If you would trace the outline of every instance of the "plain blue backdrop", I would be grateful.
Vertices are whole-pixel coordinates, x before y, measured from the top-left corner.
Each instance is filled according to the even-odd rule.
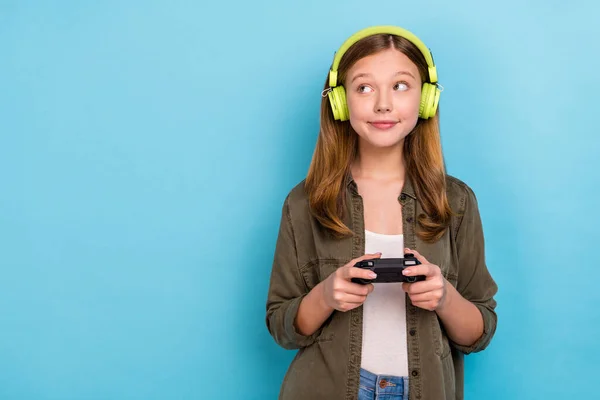
[[[264,323],[266,294],[282,202],[288,191],[306,175],[317,135],[320,94],[334,52],[347,36],[368,25],[395,24],[412,30],[432,49],[444,90],[440,104],[443,147],[449,172],[468,183],[478,196],[485,231],[488,266],[499,285],[498,306],[499,323],[495,339],[486,351],[466,357],[466,399],[592,398],[597,392],[600,352],[600,260],[598,244],[600,170],[598,128],[600,6],[591,1],[506,1],[487,4],[477,1],[264,1],[6,1],[0,1],[0,399],[275,399],[293,352],[276,347]]]

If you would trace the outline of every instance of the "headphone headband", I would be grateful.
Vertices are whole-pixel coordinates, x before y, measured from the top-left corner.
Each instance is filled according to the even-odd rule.
[[[390,34],[402,37],[408,40],[418,48],[424,56],[428,66],[430,83],[437,83],[437,74],[436,69],[431,52],[423,42],[415,35],[409,31],[398,26],[375,26],[363,29],[354,34],[346,40],[335,54],[329,76],[329,86],[332,88],[337,86],[337,81],[338,69],[341,58],[350,47],[361,39],[377,34]]]

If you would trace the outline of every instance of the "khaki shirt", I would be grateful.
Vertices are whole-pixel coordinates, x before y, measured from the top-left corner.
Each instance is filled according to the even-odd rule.
[[[359,386],[361,361],[363,312],[362,306],[347,312],[335,311],[313,335],[303,336],[296,331],[294,322],[301,300],[312,288],[350,260],[363,255],[365,250],[363,203],[353,178],[346,179],[346,210],[343,221],[356,235],[339,240],[327,234],[311,214],[303,181],[290,191],[283,206],[280,228],[276,246],[266,307],[266,320],[269,331],[278,344],[287,349],[299,349],[286,374],[282,384],[279,398],[285,400],[328,400],[357,399]],[[433,244],[421,241],[415,233],[417,216],[424,212],[408,178],[398,199],[402,206],[404,242],[406,247],[417,250],[431,263],[439,266],[443,275],[463,297],[475,304],[482,314],[484,323],[484,334],[470,347],[457,345],[448,338],[436,313],[415,307],[406,296],[406,312],[409,379],[409,398],[423,400],[463,399],[464,370],[463,355],[480,351],[487,347],[495,332],[497,321],[495,296],[497,287],[486,266],[484,252],[484,236],[476,198],[473,192],[464,182],[447,175],[447,193],[451,209],[457,213],[443,237]]]

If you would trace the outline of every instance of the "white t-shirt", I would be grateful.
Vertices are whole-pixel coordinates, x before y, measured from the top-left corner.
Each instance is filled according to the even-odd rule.
[[[363,305],[363,334],[361,367],[375,374],[382,375],[408,376],[407,338],[406,331],[406,305],[405,294],[401,283],[375,283],[373,292],[369,295]],[[399,258],[404,256],[404,240],[403,235],[388,235],[365,231],[365,254],[381,252],[381,258]]]

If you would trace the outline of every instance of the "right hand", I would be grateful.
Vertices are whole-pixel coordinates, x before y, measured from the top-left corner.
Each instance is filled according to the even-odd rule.
[[[361,306],[374,288],[373,284],[364,285],[351,282],[352,278],[374,279],[376,275],[371,270],[353,267],[357,262],[368,259],[373,259],[382,257],[380,252],[375,254],[366,254],[358,258],[352,260],[327,277],[323,282],[323,300],[327,306],[336,310],[345,312]]]

